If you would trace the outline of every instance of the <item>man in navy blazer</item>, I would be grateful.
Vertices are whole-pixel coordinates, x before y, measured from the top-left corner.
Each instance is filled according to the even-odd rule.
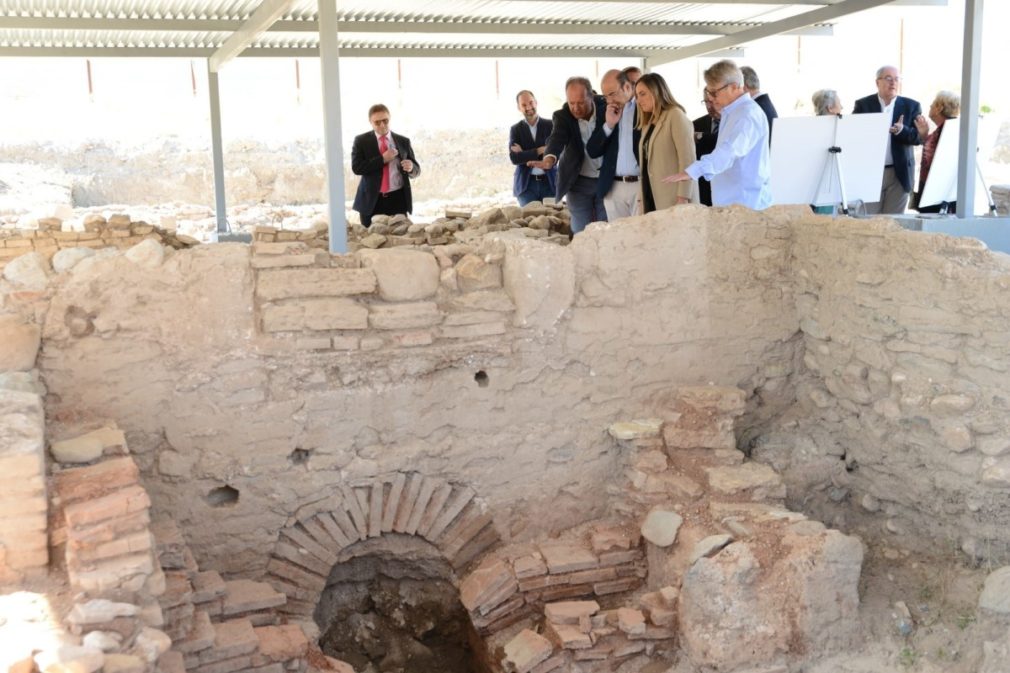
[[[854,113],[890,112],[891,125],[889,129],[890,136],[885,153],[885,166],[879,203],[866,203],[867,213],[902,214],[906,210],[914,179],[914,166],[913,147],[922,143],[914,122],[921,113],[921,105],[916,101],[898,95],[900,76],[896,67],[884,66],[877,70],[876,81],[878,93],[859,99],[855,102]]]
[[[591,222],[607,221],[604,197],[611,186],[599,180],[603,158],[591,158],[586,151],[586,144],[594,131],[602,127],[605,118],[606,98],[594,94],[591,83],[584,77],[570,77],[566,83],[566,104],[553,114],[553,129],[542,160],[529,162],[529,166],[549,169],[558,164],[556,199],[560,200],[567,196],[567,203],[571,216],[571,227],[573,235],[579,233]]]
[[[408,138],[391,132],[389,128],[390,116],[388,108],[382,104],[375,104],[369,110],[369,122],[374,130],[355,137],[352,149],[352,173],[361,176],[352,208],[359,212],[362,225],[369,228],[373,214],[396,215],[410,213],[412,209],[412,198],[410,180],[419,176],[420,170]]]
[[[526,162],[540,160],[545,151],[547,140],[551,134],[553,127],[552,121],[541,118],[538,114],[536,97],[529,90],[521,90],[516,97],[517,107],[523,115],[523,120],[510,127],[509,154],[511,162],[515,165],[513,185],[513,195],[518,198],[519,205],[523,206],[533,201],[542,201],[546,198],[555,198],[557,168],[547,169],[529,167]]]
[[[635,102],[634,87],[623,70],[614,69],[605,73],[601,81],[601,90],[607,102],[604,124],[593,133],[585,147],[590,158],[603,157],[599,180],[600,189],[606,189],[605,205],[609,221],[640,214],[639,191],[638,183],[640,172],[638,155],[641,132],[637,125],[637,107]]]

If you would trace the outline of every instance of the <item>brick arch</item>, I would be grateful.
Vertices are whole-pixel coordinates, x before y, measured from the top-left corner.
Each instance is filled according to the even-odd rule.
[[[301,508],[281,530],[268,562],[265,580],[288,597],[288,603],[279,609],[294,616],[311,617],[331,570],[345,550],[363,541],[387,534],[413,535],[425,540],[434,546],[459,574],[484,551],[497,544],[501,540],[483,503],[469,486],[415,473],[397,472],[360,483],[340,485],[334,495]]]

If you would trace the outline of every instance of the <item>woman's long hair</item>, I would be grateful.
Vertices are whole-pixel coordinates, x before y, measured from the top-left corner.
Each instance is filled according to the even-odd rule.
[[[663,77],[656,73],[646,73],[638,81],[635,86],[643,85],[650,91],[654,100],[654,110],[650,113],[639,110],[638,128],[643,128],[652,123],[668,110],[676,107],[685,112],[685,108],[676,101]]]

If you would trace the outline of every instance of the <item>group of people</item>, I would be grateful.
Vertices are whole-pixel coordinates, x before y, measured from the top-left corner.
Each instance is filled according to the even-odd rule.
[[[723,59],[704,71],[706,115],[691,121],[662,76],[631,67],[604,73],[598,94],[586,77],[571,77],[565,82],[565,104],[548,120],[539,115],[536,97],[529,89],[518,92],[515,103],[524,118],[509,130],[509,156],[514,166],[513,193],[521,205],[550,198],[567,200],[574,235],[590,224],[690,203],[719,206],[739,204],[759,210],[770,206],[770,148],[772,123],[778,114],[753,69]],[[880,201],[866,206],[869,213],[903,213],[908,205],[914,173],[912,147],[923,144],[919,189],[924,185],[945,120],[958,116],[959,98],[950,92],[940,92],[929,111],[932,132],[918,102],[898,95],[900,76],[896,68],[887,65],[877,71],[877,93],[857,100],[853,113],[884,112],[891,116]],[[410,181],[421,173],[408,138],[389,131],[390,112],[379,103],[368,110],[372,131],[356,136],[352,151],[352,171],[361,177],[353,205],[367,228],[373,215],[412,212]],[[841,114],[842,104],[836,92],[826,89],[813,94],[817,114]]]

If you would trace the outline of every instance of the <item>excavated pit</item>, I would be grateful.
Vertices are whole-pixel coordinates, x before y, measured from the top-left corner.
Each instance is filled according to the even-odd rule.
[[[362,543],[355,556],[334,566],[315,612],[314,619],[320,630],[319,644],[324,654],[347,662],[360,672],[403,673],[427,673],[433,671],[449,673],[486,673],[473,649],[474,642],[482,650],[482,644],[473,632],[467,613],[460,603],[458,590],[454,585],[452,568],[432,549],[406,536],[387,536],[378,544]]]

